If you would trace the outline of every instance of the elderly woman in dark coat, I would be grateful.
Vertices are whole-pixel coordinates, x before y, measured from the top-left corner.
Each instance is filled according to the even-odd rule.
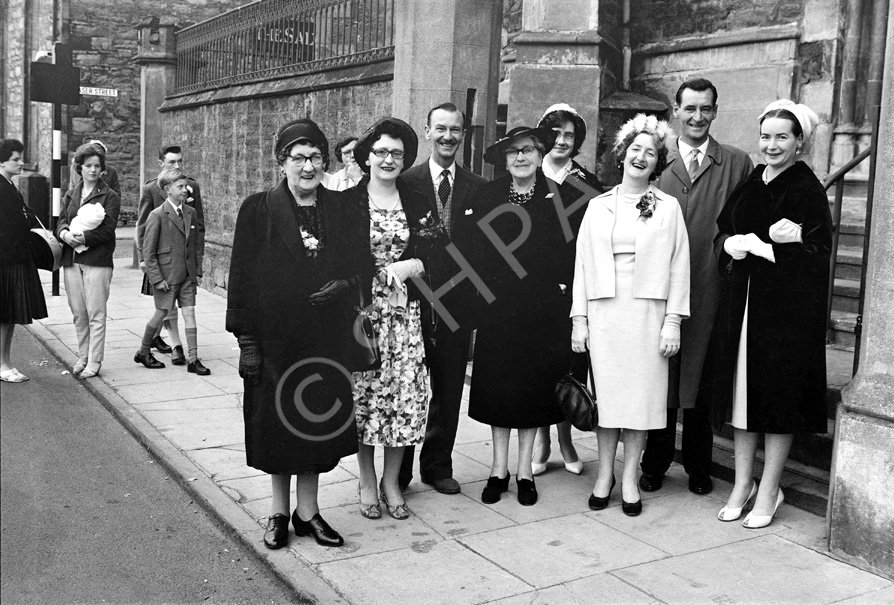
[[[29,379],[12,365],[10,357],[13,333],[16,324],[30,324],[33,320],[48,317],[45,299],[38,274],[27,245],[31,228],[39,226],[36,217],[25,204],[21,195],[11,181],[12,177],[22,172],[24,146],[19,140],[3,138],[0,142],[0,382],[18,383]]]
[[[748,529],[769,526],[784,498],[778,483],[796,432],[827,432],[825,400],[826,376],[825,354],[826,308],[832,235],[830,211],[824,189],[812,171],[796,158],[819,121],[815,113],[804,105],[782,100],[771,103],[760,117],[759,149],[766,163],[757,166],[749,178],[734,190],[717,220],[719,231],[714,243],[724,284],[702,388],[708,389],[717,428],[728,422],[734,427],[736,471],[734,490],[717,518],[727,522],[737,520],[752,498],[755,505],[742,524]],[[753,476],[754,459],[761,432],[764,436],[764,466],[759,486]]]
[[[241,349],[240,374],[245,381],[244,410],[247,463],[271,475],[273,499],[264,541],[269,549],[284,547],[288,539],[290,480],[296,474],[297,505],[291,517],[296,535],[312,535],[323,546],[342,546],[343,538],[320,517],[317,496],[319,474],[333,470],[341,458],[357,452],[350,374],[344,368],[344,342],[336,336],[349,327],[348,316],[359,287],[367,287],[371,279],[371,262],[365,236],[338,193],[328,191],[320,184],[329,143],[315,123],[303,118],[282,126],[275,141],[275,154],[285,178],[271,190],[249,196],[240,207],[235,231],[228,289],[227,330],[237,335]]]
[[[566,420],[555,399],[554,388],[557,380],[568,370],[571,356],[566,345],[571,334],[570,291],[573,275],[573,262],[554,199],[539,164],[555,142],[555,132],[547,128],[517,127],[485,151],[486,162],[507,167],[509,174],[484,185],[471,196],[472,201],[457,224],[455,241],[495,298],[481,316],[476,339],[469,408],[469,417],[492,427],[493,459],[489,480],[481,495],[483,503],[494,504],[509,487],[508,451],[511,429],[518,429],[517,500],[524,506],[534,505],[538,497],[533,477],[532,456],[536,429]]]

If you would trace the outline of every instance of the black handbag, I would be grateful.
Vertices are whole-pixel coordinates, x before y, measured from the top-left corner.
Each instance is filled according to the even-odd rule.
[[[346,369],[352,372],[362,372],[375,370],[381,368],[382,360],[377,338],[370,318],[367,311],[363,306],[363,298],[360,283],[358,278],[358,302],[351,315],[349,335],[345,355],[345,363]]]
[[[585,360],[589,373],[590,384],[594,384],[592,367],[589,352],[574,354],[570,371],[558,380],[555,388],[556,398],[566,418],[577,429],[583,431],[595,431],[598,423],[598,411],[596,401],[596,395],[587,388],[586,376],[582,376],[582,362]]]

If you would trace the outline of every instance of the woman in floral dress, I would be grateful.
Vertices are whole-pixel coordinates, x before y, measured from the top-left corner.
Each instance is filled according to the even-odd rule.
[[[424,439],[430,390],[425,360],[422,328],[423,318],[429,315],[410,278],[425,276],[433,248],[431,236],[437,212],[422,194],[408,189],[397,177],[403,169],[413,165],[418,147],[417,136],[407,124],[395,118],[386,117],[379,120],[361,137],[355,149],[358,164],[370,176],[353,189],[354,199],[369,219],[370,245],[378,273],[373,280],[373,297],[370,314],[377,335],[382,356],[382,367],[377,370],[355,374],[354,396],[359,440],[360,494],[361,513],[368,518],[379,518],[378,497],[382,499],[392,517],[405,520],[410,515],[398,484],[398,474],[406,445],[420,445]],[[384,446],[384,468],[378,495],[374,462],[374,446]]]

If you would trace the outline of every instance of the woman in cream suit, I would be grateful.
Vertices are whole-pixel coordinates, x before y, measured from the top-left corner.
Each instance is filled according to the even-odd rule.
[[[632,517],[643,510],[635,475],[648,430],[665,426],[668,379],[668,358],[679,352],[681,320],[689,315],[689,248],[684,220],[676,199],[651,186],[667,163],[665,141],[670,131],[666,122],[641,114],[624,124],[617,136],[613,151],[624,174],[620,185],[590,201],[578,238],[571,314],[573,321],[572,348],[576,353],[588,350],[592,361],[599,416],[597,435],[599,451],[599,474],[588,504],[593,511],[606,508],[615,481],[613,463],[622,428],[624,431],[624,467],[622,479],[622,511]]]

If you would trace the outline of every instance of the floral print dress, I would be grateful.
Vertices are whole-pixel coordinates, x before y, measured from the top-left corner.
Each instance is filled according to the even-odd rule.
[[[382,366],[379,370],[354,374],[354,397],[359,441],[366,445],[396,447],[422,444],[425,433],[428,403],[431,397],[428,374],[425,364],[420,305],[418,300],[409,300],[404,308],[395,305],[395,297],[391,287],[373,278],[373,300],[370,312],[382,355]],[[370,240],[377,271],[398,260],[406,249],[410,235],[409,225],[402,207],[389,211],[383,211],[370,204]]]

